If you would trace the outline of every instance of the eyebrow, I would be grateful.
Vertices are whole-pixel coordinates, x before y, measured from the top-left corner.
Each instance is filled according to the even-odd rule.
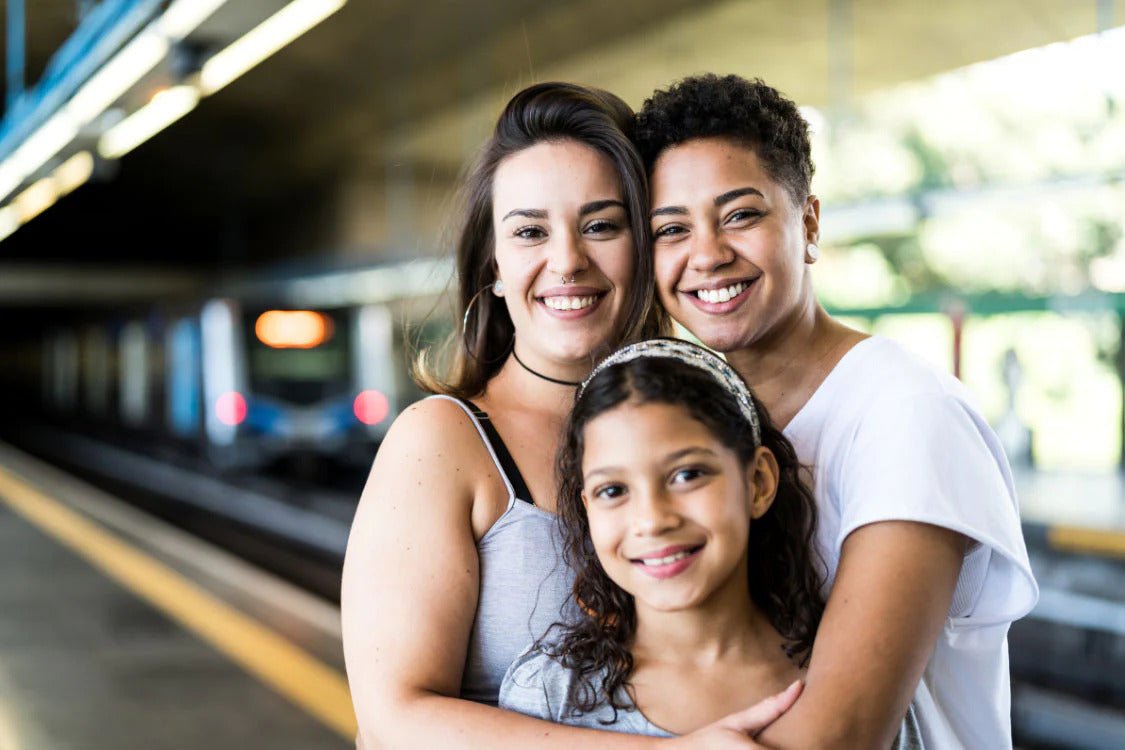
[[[518,208],[510,211],[502,217],[501,221],[504,221],[514,216],[522,216],[527,218],[540,219],[547,219],[547,211],[542,209],[528,209]]]
[[[755,195],[764,198],[763,193],[757,189],[752,187],[743,187],[726,192],[716,197],[713,202],[717,208],[736,199],[748,195]],[[684,215],[688,214],[688,209],[684,206],[665,206],[654,209],[651,213],[652,217],[667,215]]]
[[[672,463],[689,455],[696,454],[701,454],[709,457],[713,457],[717,454],[712,450],[702,446],[692,446],[676,451],[663,457],[662,463]],[[588,478],[601,474],[611,474],[622,471],[621,467],[615,466],[606,466],[597,468],[589,472],[584,475],[584,483],[590,479]]]
[[[743,187],[721,194],[714,199],[714,204],[717,208],[744,195],[755,195],[764,198],[762,192],[755,188],[751,187]]]
[[[613,207],[618,207],[624,210],[627,210],[623,202],[616,199],[605,199],[590,202],[583,205],[579,211],[579,215],[583,216],[600,211],[606,208]]]
[[[692,446],[672,453],[664,457],[664,462],[673,462],[691,454],[703,454],[708,456],[712,456],[716,455],[713,450],[700,446]]]
[[[581,206],[579,210],[579,216],[585,216],[605,209],[611,207],[618,207],[624,210],[627,210],[623,202],[616,199],[606,199],[589,202]],[[520,216],[535,219],[548,219],[548,212],[543,209],[518,208],[510,211],[502,217],[501,221],[504,221],[514,216]]]

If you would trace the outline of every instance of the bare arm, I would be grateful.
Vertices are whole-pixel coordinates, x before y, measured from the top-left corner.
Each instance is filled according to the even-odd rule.
[[[968,540],[951,530],[920,523],[887,521],[862,527],[850,534],[843,544],[838,572],[814,646],[803,696],[794,707],[759,736],[760,743],[774,748],[890,748],[945,622],[952,599]]]

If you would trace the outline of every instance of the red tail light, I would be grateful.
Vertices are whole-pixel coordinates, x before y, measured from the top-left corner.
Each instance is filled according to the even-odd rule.
[[[222,423],[233,426],[241,424],[247,416],[247,405],[244,397],[239,392],[228,392],[223,394],[216,400],[215,407],[216,415]]]
[[[389,413],[389,403],[387,397],[382,393],[376,390],[364,390],[357,395],[353,403],[353,410],[357,419],[365,425],[375,425],[386,419]]]

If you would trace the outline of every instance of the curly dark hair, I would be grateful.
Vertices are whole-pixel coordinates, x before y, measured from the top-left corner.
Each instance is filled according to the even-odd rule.
[[[771,178],[783,184],[798,206],[808,197],[814,171],[807,123],[795,103],[759,79],[748,80],[736,75],[705,74],[686,78],[666,89],[656,91],[644,104],[638,115],[634,138],[649,171],[666,149],[693,139],[713,137],[730,138],[752,149]]]
[[[758,446],[733,394],[705,370],[674,358],[641,357],[599,371],[581,392],[567,422],[556,465],[560,489],[558,511],[566,558],[576,575],[573,592],[579,612],[572,621],[556,624],[538,647],[579,676],[576,710],[589,713],[605,701],[616,710],[627,708],[620,691],[627,687],[634,665],[630,649],[636,629],[634,598],[609,578],[594,552],[587,515],[582,499],[583,479],[584,428],[592,419],[627,402],[633,404],[660,403],[680,406],[746,463],[753,457]],[[812,547],[816,524],[816,505],[812,493],[799,476],[800,465],[793,446],[773,424],[761,404],[753,398],[760,420],[761,443],[776,456],[780,475],[774,503],[750,528],[748,568],[750,597],[785,640],[785,654],[798,666],[806,666],[824,607],[821,586],[826,571]],[[591,677],[605,675],[599,691]]]

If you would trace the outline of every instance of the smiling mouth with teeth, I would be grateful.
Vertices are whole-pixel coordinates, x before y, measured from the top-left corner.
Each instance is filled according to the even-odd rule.
[[[555,310],[566,311],[583,309],[593,304],[598,300],[599,295],[590,295],[588,296],[557,296],[543,297],[542,300],[545,306]]]
[[[743,281],[718,289],[702,289],[694,291],[693,294],[699,299],[708,303],[714,304],[728,301],[736,297],[749,287],[750,282]]]
[[[635,559],[633,562],[646,566],[653,567],[667,565],[695,554],[702,547],[692,547],[694,548],[685,549],[664,557],[644,558]]]

